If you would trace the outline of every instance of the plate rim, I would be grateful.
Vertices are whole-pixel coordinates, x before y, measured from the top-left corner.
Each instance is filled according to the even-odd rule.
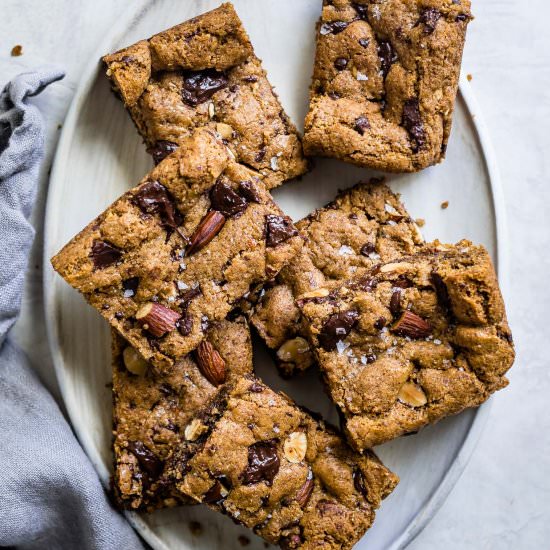
[[[118,44],[124,33],[137,21],[141,19],[153,4],[152,0],[139,0],[124,11],[99,44],[92,57],[92,63],[83,74],[77,87],[65,119],[54,157],[49,181],[44,218],[43,261],[44,268],[42,277],[47,338],[56,377],[69,422],[78,440],[97,473],[103,486],[108,488],[109,476],[90,436],[84,429],[73,422],[75,415],[74,406],[68,402],[64,363],[60,350],[60,341],[56,319],[54,272],[50,262],[51,234],[53,230],[52,215],[56,185],[64,176],[65,163],[76,127],[77,118],[101,69],[100,58]],[[460,78],[459,91],[469,115],[473,130],[478,140],[489,181],[489,189],[494,215],[496,256],[494,261],[502,291],[506,294],[508,287],[508,252],[505,246],[507,231],[506,211],[500,173],[489,134],[471,84],[463,72]],[[486,426],[492,406],[492,398],[475,411],[475,415],[451,466],[420,511],[399,536],[389,545],[388,550],[399,550],[408,546],[426,527],[441,508],[463,473]],[[124,514],[132,526],[146,542],[155,549],[170,550],[169,546],[153,532],[137,513],[125,510]]]

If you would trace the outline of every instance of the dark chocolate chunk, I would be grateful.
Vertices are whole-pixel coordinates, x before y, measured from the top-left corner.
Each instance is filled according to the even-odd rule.
[[[454,21],[459,22],[469,21],[470,17],[468,15],[464,14],[459,14]]]
[[[401,289],[397,288],[394,288],[390,301],[390,306],[389,308],[392,315],[396,316],[400,313],[401,309]]]
[[[256,381],[254,381],[249,388],[250,391],[254,393],[262,393],[264,389],[264,388],[261,384]]]
[[[102,269],[117,263],[122,258],[122,251],[113,245],[101,240],[95,240],[92,245],[92,249],[89,256],[91,258],[96,269]]]
[[[228,85],[228,77],[223,73],[210,68],[203,71],[184,72],[183,77],[182,90],[181,94],[184,102],[193,107],[205,102],[218,91],[224,88]]]
[[[353,473],[353,477],[354,485],[355,489],[359,492],[366,498],[368,497],[368,494],[363,475],[360,469],[356,468]]]
[[[402,124],[409,134],[412,142],[412,149],[415,154],[425,143],[425,134],[424,127],[420,112],[419,102],[417,98],[411,98],[406,100],[403,107]]]
[[[270,440],[256,443],[248,447],[248,466],[241,475],[242,480],[244,485],[250,485],[264,481],[270,486],[275,476],[279,472],[280,460],[277,451],[277,444],[276,440]]]
[[[366,38],[361,38],[360,40],[359,38],[359,43],[363,48],[367,48],[370,44],[370,39]]]
[[[122,284],[124,292],[124,297],[128,298],[135,296],[140,282],[140,277],[133,277],[128,279],[124,280]]]
[[[243,213],[247,207],[247,201],[233,190],[230,186],[225,183],[218,181],[211,190],[210,195],[211,205],[213,209],[221,212],[224,216],[229,217],[237,216]]]
[[[430,280],[434,287],[438,298],[439,304],[446,309],[449,310],[451,309],[451,305],[449,296],[447,288],[445,283],[442,277],[436,272],[432,272],[430,276]]]
[[[417,24],[424,24],[424,33],[428,35],[434,33],[437,23],[442,15],[437,9],[433,8],[426,8],[421,11],[420,17]]]
[[[141,211],[147,214],[155,214],[159,216],[164,227],[170,229],[175,229],[180,226],[183,221],[183,217],[177,209],[174,199],[166,188],[157,181],[149,181],[141,186],[134,196],[134,201]]]
[[[192,333],[193,325],[193,318],[189,315],[187,311],[185,311],[181,318],[176,322],[176,327],[182,336],[187,336]]]
[[[256,162],[259,163],[263,161],[266,155],[267,151],[265,147],[264,147],[256,154],[255,159]]]
[[[180,298],[181,300],[180,305],[183,309],[183,307],[188,307],[188,306],[192,300],[202,294],[202,292],[198,283],[197,285],[180,293]]]
[[[397,61],[398,58],[390,42],[386,40],[381,40],[378,45],[378,54],[380,61],[381,65],[381,69],[383,77],[385,78],[390,70],[392,64]]]
[[[382,330],[386,325],[387,321],[384,317],[380,317],[375,321],[374,326],[377,330]]]
[[[362,19],[366,21],[368,21],[368,5],[356,3],[353,3],[353,6],[357,13],[360,19]]]
[[[292,223],[291,219],[285,216],[267,215],[266,218],[266,243],[268,247],[274,247],[286,241],[290,238],[298,235],[298,232]]]
[[[339,71],[340,71],[344,70],[347,66],[349,61],[345,58],[340,57],[336,59],[334,63],[334,67]]]
[[[224,490],[222,485],[219,481],[216,481],[214,485],[206,492],[203,498],[203,502],[207,504],[220,504],[227,497],[223,496]]]
[[[332,34],[338,34],[345,30],[348,27],[349,23],[344,21],[334,21],[332,22],[327,22],[322,24],[320,30],[321,35]]]
[[[367,244],[363,245],[360,251],[361,255],[369,257],[368,256],[371,254],[376,251],[375,245],[372,243],[365,243]]]
[[[337,342],[344,340],[358,321],[359,319],[359,313],[354,310],[350,310],[333,314],[324,324],[319,335],[319,342],[325,351],[331,351],[337,348]]]
[[[159,140],[152,146],[146,149],[148,154],[152,155],[155,165],[157,165],[166,157],[173,152],[178,148],[177,144],[173,142],[165,140]]]
[[[354,129],[359,133],[362,135],[371,127],[369,121],[366,116],[359,116],[355,121],[355,125]]]
[[[261,197],[258,191],[253,182],[249,181],[242,181],[239,185],[238,193],[245,199],[249,202],[261,203]]]
[[[146,472],[149,477],[153,478],[157,478],[163,470],[163,462],[141,441],[128,441],[128,450],[135,455],[141,468]]]

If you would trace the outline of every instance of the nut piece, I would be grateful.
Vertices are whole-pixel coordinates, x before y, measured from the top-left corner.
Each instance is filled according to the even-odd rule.
[[[200,250],[213,240],[216,235],[220,232],[224,225],[226,220],[225,216],[216,210],[212,210],[206,214],[206,215],[195,230],[189,241],[189,245],[186,252],[188,256]]]
[[[199,369],[208,381],[215,386],[218,386],[224,383],[226,379],[226,371],[225,362],[219,353],[210,342],[202,341],[196,351],[195,356]]]
[[[286,362],[298,363],[300,359],[300,356],[302,356],[308,352],[310,348],[308,342],[304,338],[300,337],[295,338],[287,341],[281,346],[277,352],[277,356],[281,361]]]
[[[308,476],[306,480],[302,486],[298,491],[295,498],[297,503],[300,507],[304,507],[307,503],[312,493],[314,488],[314,484],[313,477],[311,470],[310,469]]]
[[[229,125],[225,123],[217,123],[216,126],[216,130],[224,140],[230,140],[233,136],[233,128]]]
[[[305,300],[313,298],[318,298],[327,297],[330,293],[329,289],[327,288],[319,288],[312,291],[305,293],[296,299],[299,300]]]
[[[409,263],[405,262],[393,262],[395,263],[390,263],[383,265],[380,269],[380,273],[395,272],[403,272],[411,270],[413,266]]]
[[[141,327],[155,337],[162,337],[167,333],[172,331],[176,328],[176,324],[181,315],[178,313],[160,304],[153,302],[148,302],[137,311],[135,317]]]
[[[427,399],[426,395],[420,386],[411,382],[406,382],[402,387],[399,392],[398,397],[399,401],[410,406],[415,407],[421,407],[427,404]]]
[[[198,418],[195,418],[187,425],[184,431],[184,436],[187,441],[195,441],[203,434],[208,430],[207,426],[201,422]]]
[[[432,328],[429,323],[419,316],[409,311],[405,311],[396,323],[392,326],[391,331],[400,336],[407,337],[414,339],[420,339],[428,337],[432,332]]]
[[[307,435],[303,432],[294,432],[289,435],[284,444],[284,455],[287,460],[292,463],[300,463],[305,457],[307,449]]]
[[[141,354],[135,350],[132,346],[127,346],[123,351],[123,361],[126,368],[129,372],[133,374],[138,376],[142,376],[146,373],[148,368],[148,364]]]

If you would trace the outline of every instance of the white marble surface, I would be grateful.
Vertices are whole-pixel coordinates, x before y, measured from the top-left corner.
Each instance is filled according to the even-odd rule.
[[[550,332],[547,320],[550,304],[547,289],[550,266],[550,222],[545,209],[550,203],[550,162],[545,151],[550,148],[550,36],[547,29],[550,6],[545,0],[480,0],[474,1],[475,21],[470,28],[464,61],[464,71],[473,75],[473,84],[492,138],[501,169],[509,223],[510,281],[506,298],[519,358],[510,376],[511,386],[496,396],[487,429],[460,481],[436,517],[412,545],[410,549],[492,549],[536,550],[550,547],[550,361],[545,348]],[[48,127],[47,154],[40,194],[34,217],[38,233],[30,266],[22,317],[16,327],[16,337],[29,354],[48,387],[58,395],[45,337],[41,285],[41,231],[48,166],[55,147],[57,133],[81,73],[99,40],[129,3],[111,0],[0,0],[0,84],[20,71],[45,63],[58,63],[67,70],[67,78],[37,100],[46,114]],[[22,57],[9,57],[14,44],[22,44],[24,53]]]

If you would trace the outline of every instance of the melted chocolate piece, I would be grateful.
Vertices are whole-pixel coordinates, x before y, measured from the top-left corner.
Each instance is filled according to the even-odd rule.
[[[338,34],[345,30],[348,27],[349,23],[344,21],[336,21],[332,22],[323,23],[320,30],[321,35],[332,34]]]
[[[218,91],[224,88],[228,85],[228,80],[226,75],[213,69],[207,69],[203,71],[184,72],[183,77],[182,89],[181,93],[183,101],[190,106],[194,107],[208,100]]]
[[[363,245],[360,251],[361,255],[366,256],[368,257],[371,253],[375,252],[376,249],[374,244],[372,243],[365,243],[367,244]]]
[[[211,189],[210,196],[212,208],[222,213],[224,216],[229,217],[237,216],[243,213],[247,207],[247,201],[239,195],[228,185],[222,182],[217,182],[215,186]]]
[[[133,453],[136,457],[142,470],[146,472],[149,477],[153,478],[157,478],[163,470],[163,463],[150,449],[146,447],[144,443],[140,441],[130,441],[128,444],[128,450]]]
[[[411,144],[413,152],[417,153],[420,148],[425,144],[425,134],[423,122],[420,113],[419,102],[417,98],[412,98],[405,101],[403,108],[402,124],[409,134],[412,143]]]
[[[354,3],[353,6],[357,13],[360,19],[367,21],[368,21],[368,5]]]
[[[92,249],[89,256],[91,258],[96,269],[102,269],[117,263],[122,258],[122,251],[113,245],[101,240],[95,240],[92,245]]]
[[[363,48],[367,48],[370,44],[370,39],[366,38],[359,39],[359,43]]]
[[[446,309],[449,310],[451,309],[451,305],[449,296],[447,288],[445,283],[442,277],[436,272],[432,272],[430,276],[430,280],[434,287],[438,298],[439,304]]]
[[[291,219],[285,216],[267,215],[266,218],[266,243],[268,247],[274,247],[286,241],[292,237],[298,235],[298,232],[292,223]]]
[[[362,473],[360,469],[356,468],[353,473],[353,480],[355,489],[359,492],[366,498],[368,497],[368,492],[365,485],[365,481]]]
[[[162,224],[166,228],[173,230],[180,226],[183,221],[183,217],[177,209],[174,199],[166,188],[157,181],[151,181],[142,185],[138,191],[134,196],[134,203],[139,207],[141,211],[147,214],[156,214],[161,218]]]
[[[330,316],[323,326],[319,335],[319,342],[325,351],[331,351],[337,348],[337,342],[344,340],[358,321],[359,319],[359,313],[353,309],[348,311],[336,313]]]
[[[254,184],[250,181],[244,181],[239,183],[239,188],[238,193],[245,199],[249,202],[261,203],[261,198],[259,193],[257,189]]]
[[[258,442],[248,447],[248,466],[240,476],[244,485],[249,485],[265,481],[267,485],[271,485],[272,481],[279,470],[280,462],[277,452],[276,440]]]
[[[437,23],[442,15],[437,9],[433,8],[426,8],[421,11],[420,17],[417,24],[424,24],[424,34],[428,35],[434,33]]]
[[[148,154],[152,155],[155,165],[158,165],[163,159],[176,150],[179,146],[175,143],[170,141],[164,140],[159,140],[152,146],[146,149]]]
[[[135,296],[140,282],[140,277],[134,277],[123,281],[122,285],[124,292],[124,297],[128,297],[127,298]]]
[[[378,45],[378,55],[380,60],[381,66],[381,70],[384,78],[386,77],[390,70],[392,64],[397,61],[398,58],[390,42],[385,40],[381,40]]]
[[[345,58],[340,57],[336,59],[334,63],[334,67],[339,71],[345,70],[348,64],[348,60]]]
[[[390,301],[390,305],[389,309],[393,316],[397,316],[401,310],[401,289],[397,288],[394,288]]]

